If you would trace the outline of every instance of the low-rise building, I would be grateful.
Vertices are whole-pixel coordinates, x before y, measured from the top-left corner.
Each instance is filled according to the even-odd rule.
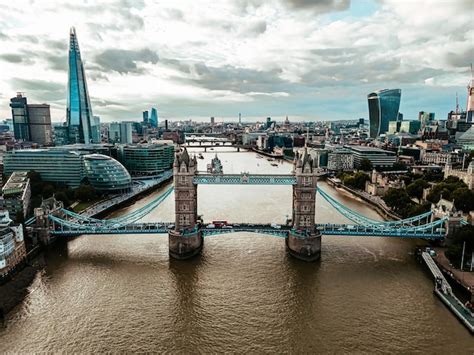
[[[0,209],[7,210],[14,220],[20,212],[24,219],[28,214],[31,198],[31,194],[30,181],[27,175],[27,172],[14,172],[3,187],[2,190],[3,195],[0,199]]]
[[[7,275],[26,260],[26,249],[24,241],[23,230],[22,225],[12,225],[12,221],[9,217],[9,213],[5,210],[0,210],[0,277],[3,277]]]
[[[433,164],[444,165],[448,162],[452,163],[456,163],[460,162],[460,158],[458,154],[457,153],[449,152],[425,152],[422,158],[422,162],[425,164]]]
[[[470,190],[474,189],[474,161],[471,161],[467,169],[466,170],[458,169],[453,169],[451,163],[449,162],[446,163],[444,171],[444,178],[447,178],[449,176],[453,176],[457,177],[461,180],[467,185]]]
[[[366,182],[366,186],[365,188],[366,192],[374,196],[384,196],[390,188],[395,188],[397,189],[406,187],[404,181],[398,178],[403,171],[378,172],[374,169],[371,174],[371,180]]]

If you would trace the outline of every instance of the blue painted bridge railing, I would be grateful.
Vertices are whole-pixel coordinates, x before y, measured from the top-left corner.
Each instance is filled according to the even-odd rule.
[[[243,185],[295,185],[297,181],[295,176],[290,174],[286,175],[258,174],[250,174],[246,173],[236,174],[225,174],[221,175],[215,174],[208,174],[200,173],[193,178],[193,184],[211,184],[234,185],[242,184]]]

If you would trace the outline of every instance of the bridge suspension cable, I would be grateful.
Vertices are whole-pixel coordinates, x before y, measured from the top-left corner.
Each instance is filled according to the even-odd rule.
[[[97,225],[123,225],[134,223],[148,214],[162,203],[173,191],[174,187],[172,186],[161,195],[144,206],[138,209],[131,213],[125,215],[121,217],[108,219],[98,219],[82,215],[65,209],[61,209],[61,212],[70,217],[83,223],[74,223],[77,225],[92,224]]]
[[[401,226],[405,225],[412,226],[413,223],[422,221],[424,219],[427,221],[432,214],[432,210],[427,212],[416,216],[400,220],[394,221],[380,221],[371,219],[356,212],[345,206],[336,200],[318,187],[317,190],[324,199],[331,204],[334,208],[343,215],[352,221],[359,224],[366,224],[374,226],[380,225],[381,226]]]

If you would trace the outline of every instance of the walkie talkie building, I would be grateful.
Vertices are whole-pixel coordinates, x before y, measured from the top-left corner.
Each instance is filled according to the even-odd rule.
[[[382,134],[386,133],[388,130],[390,121],[395,121],[399,120],[399,111],[401,96],[401,89],[385,89],[368,94],[369,120],[369,129],[371,138],[375,138]]]

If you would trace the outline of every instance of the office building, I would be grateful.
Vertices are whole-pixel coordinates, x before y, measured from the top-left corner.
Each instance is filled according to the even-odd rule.
[[[431,125],[432,123],[435,119],[435,113],[426,112],[424,111],[420,111],[418,115],[418,119],[422,127],[423,127],[427,125]]]
[[[92,118],[91,129],[92,143],[101,143],[101,132],[100,117],[98,116],[93,116]]]
[[[133,122],[121,122],[120,125],[120,143],[125,144],[132,144],[132,140]]]
[[[25,170],[24,172],[15,172],[11,175],[6,183],[2,188],[2,196],[0,199],[0,209],[7,210],[12,218],[16,220],[19,213],[20,213],[24,219],[28,214],[31,198],[31,194],[30,181]]]
[[[149,122],[149,112],[147,111],[143,111],[143,122],[146,126]]]
[[[17,140],[26,141],[30,141],[30,132],[28,116],[27,98],[23,96],[23,94],[19,92],[16,97],[10,99],[10,106],[12,110],[13,127],[14,133],[14,138]]]
[[[421,125],[420,121],[411,120],[409,121],[399,121],[400,123],[399,132],[406,133],[414,134],[418,134],[419,131],[421,127]]]
[[[60,146],[67,145],[69,142],[69,131],[67,126],[62,125],[60,126],[54,126],[54,145],[56,146]]]
[[[43,180],[66,185],[72,187],[78,187],[85,176],[81,153],[74,151],[70,151],[61,147],[62,148],[36,149],[30,149],[14,150],[6,152],[4,156],[4,173],[7,177],[18,171],[34,171],[38,172]]]
[[[121,135],[120,123],[116,122],[109,124],[108,135],[108,139],[109,143],[120,143],[120,133]]]
[[[156,108],[152,108],[149,120],[151,127],[156,128],[158,127],[158,114]]]
[[[471,67],[472,77],[467,87],[468,91],[467,94],[466,115],[466,121],[469,122],[473,122],[474,120],[474,72],[471,63]]]
[[[93,142],[91,122],[93,115],[86,80],[85,73],[75,29],[71,27],[70,36],[69,55],[67,111],[66,115],[69,134],[69,143],[89,143]]]
[[[387,132],[389,128],[389,122],[400,120],[399,115],[399,111],[401,96],[401,89],[385,89],[370,93],[368,96],[369,118],[369,130],[371,138],[377,138],[379,135]]]
[[[345,148],[351,152],[354,157],[354,167],[359,168],[363,159],[369,160],[374,168],[388,168],[393,166],[397,159],[395,152],[385,150],[377,148],[371,147],[350,145],[346,145]]]
[[[473,126],[463,133],[459,135],[458,140],[457,138],[457,143],[462,146],[463,149],[468,150],[474,150],[474,126]]]
[[[354,158],[352,154],[349,150],[345,149],[337,149],[328,153],[327,169],[333,171],[350,171],[354,169]]]
[[[9,216],[9,212],[5,210],[0,210],[0,278],[4,277],[14,270],[17,267],[26,261],[26,250],[23,233],[23,229],[21,225],[12,225],[12,221]]]
[[[109,143],[113,143],[130,144],[132,143],[133,131],[133,122],[114,122],[109,124],[108,135],[108,139]]]
[[[171,169],[174,161],[174,144],[139,144],[137,145],[125,145],[120,147],[119,156],[119,160],[127,169],[133,177],[151,177],[156,176],[162,173],[166,170]]]
[[[215,117],[210,117],[210,124],[213,126],[215,123]]]
[[[27,104],[28,111],[28,115],[30,135],[30,141],[42,145],[52,145],[53,141],[53,137],[51,121],[50,109],[50,105],[44,104]]]

